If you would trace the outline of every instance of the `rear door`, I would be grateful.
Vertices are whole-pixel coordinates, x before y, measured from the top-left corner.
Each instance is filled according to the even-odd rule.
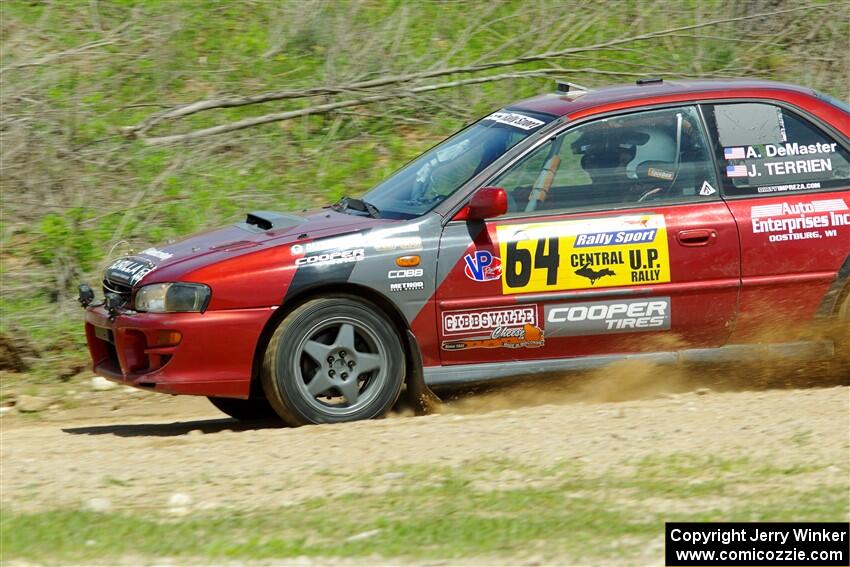
[[[620,115],[579,125],[548,140],[488,183],[505,188],[509,196],[509,215],[484,222],[452,221],[445,227],[440,247],[439,266],[441,283],[437,292],[442,364],[499,362],[620,353],[675,350],[684,346],[708,347],[722,345],[730,334],[735,317],[740,278],[739,241],[734,219],[720,196],[714,166],[696,109],[690,106]]]
[[[830,293],[836,296],[850,267],[850,155],[846,140],[837,132],[829,132],[812,118],[786,105],[761,102],[741,102],[704,106],[703,110],[723,173],[723,191],[740,229],[742,244],[742,287],[740,313],[733,338],[734,342],[778,342],[799,338],[808,321],[827,305]]]

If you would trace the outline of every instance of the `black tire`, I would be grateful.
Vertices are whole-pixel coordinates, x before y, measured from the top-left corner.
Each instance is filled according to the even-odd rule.
[[[322,297],[308,301],[295,309],[282,320],[271,338],[266,350],[261,376],[263,389],[271,405],[288,424],[295,426],[309,424],[347,422],[381,417],[389,411],[398,398],[404,381],[405,355],[396,329],[378,307],[353,296],[342,295],[333,297]]]
[[[209,401],[219,410],[231,417],[241,421],[264,420],[278,417],[278,415],[266,399],[260,398],[241,399],[218,397],[208,397]]]

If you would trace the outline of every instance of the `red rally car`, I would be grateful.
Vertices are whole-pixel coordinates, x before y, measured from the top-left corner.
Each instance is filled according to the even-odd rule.
[[[640,81],[636,84],[585,91],[560,82],[556,93],[522,101],[485,116],[408,164],[360,198],[344,198],[330,207],[297,216],[257,210],[240,223],[116,260],[104,271],[104,301],[94,304],[92,288],[82,285],[79,298],[86,308],[86,334],[95,372],[112,380],[164,393],[206,395],[223,411],[237,418],[257,417],[273,410],[292,425],[381,417],[404,391],[420,402],[430,395],[429,387],[597,367],[628,357],[663,362],[735,360],[766,350],[778,357],[823,358],[846,354],[850,340],[850,106],[807,88],[763,81]],[[813,336],[812,326],[829,330]]]

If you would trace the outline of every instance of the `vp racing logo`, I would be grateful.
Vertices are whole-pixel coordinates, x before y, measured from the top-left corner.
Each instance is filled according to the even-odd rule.
[[[502,273],[502,263],[500,258],[494,256],[488,251],[475,251],[476,252],[464,256],[465,265],[464,270],[465,275],[471,280],[481,282],[501,279]]]

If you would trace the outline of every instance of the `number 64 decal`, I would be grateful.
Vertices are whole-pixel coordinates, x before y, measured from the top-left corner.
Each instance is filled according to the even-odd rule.
[[[502,261],[502,291],[506,294],[635,285],[671,281],[666,227],[663,215],[637,215],[620,217],[496,226]]]

